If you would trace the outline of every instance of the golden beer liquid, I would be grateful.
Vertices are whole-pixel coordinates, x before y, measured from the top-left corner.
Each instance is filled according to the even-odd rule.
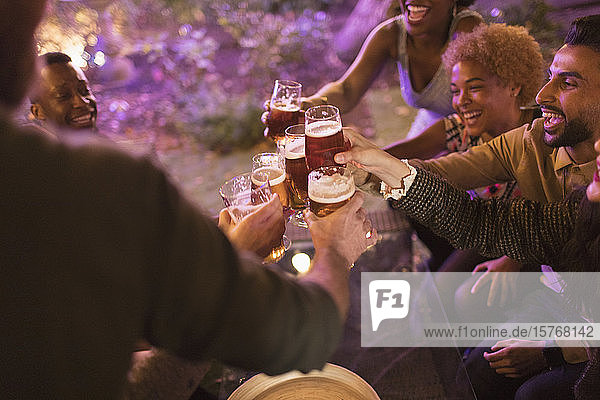
[[[252,190],[263,185],[268,181],[272,193],[277,193],[283,206],[288,208],[288,197],[285,180],[285,171],[268,166],[257,169],[253,171],[251,176],[252,186]],[[265,262],[272,263],[279,261],[286,251],[284,244],[281,241],[280,245],[272,249],[271,253],[264,259]]]
[[[263,259],[264,262],[269,263],[273,263],[278,262],[282,258],[286,251],[285,247],[283,243],[281,243],[280,246],[273,248],[273,249],[269,255]]]
[[[308,198],[308,175],[309,171],[307,167],[304,152],[304,143],[299,143],[298,145],[290,149],[286,149],[286,177],[289,193],[289,199],[290,207],[295,209],[300,208],[304,208],[306,199]]]
[[[350,200],[348,199],[339,202],[331,203],[321,203],[310,198],[310,209],[313,213],[319,217],[323,217],[328,215],[332,213],[346,204]]]
[[[252,184],[252,190],[263,185],[268,181],[272,193],[277,193],[281,202],[284,207],[289,207],[289,200],[285,180],[286,175],[284,170],[279,169],[269,166],[261,167],[253,171],[251,176]]]

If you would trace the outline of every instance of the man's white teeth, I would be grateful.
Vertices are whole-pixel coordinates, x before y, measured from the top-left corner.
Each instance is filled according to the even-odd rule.
[[[545,125],[548,126],[557,125],[563,122],[564,118],[562,114],[558,113],[543,111],[542,115],[545,120]]]
[[[465,119],[469,119],[477,117],[481,115],[483,113],[480,111],[472,111],[474,112],[469,112],[463,113]]]
[[[542,114],[544,118],[562,118],[562,115],[558,113],[544,111]]]
[[[543,117],[544,117],[546,126],[547,125],[557,125],[561,123],[564,119],[563,115],[562,114],[545,111],[541,113]]]
[[[87,115],[85,115],[74,118],[73,121],[78,122],[85,122],[90,120],[91,119],[91,115],[89,114]]]

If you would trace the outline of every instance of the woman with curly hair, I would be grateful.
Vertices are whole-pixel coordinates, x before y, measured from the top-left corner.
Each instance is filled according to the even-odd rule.
[[[448,73],[441,63],[441,57],[448,44],[458,33],[469,32],[483,20],[477,12],[468,9],[475,0],[395,0],[400,8],[401,14],[385,21],[372,30],[353,63],[339,80],[326,84],[313,95],[302,99],[302,108],[306,109],[319,104],[331,104],[337,106],[342,113],[350,112],[359,102],[388,61],[395,61],[398,66],[402,95],[407,104],[420,110],[411,127],[409,136],[420,132],[436,120],[452,112]],[[263,122],[268,121],[269,111],[263,114]]]
[[[539,45],[525,28],[500,24],[483,25],[477,27],[470,33],[460,34],[448,47],[442,58],[445,67],[450,72],[453,113],[440,119],[416,137],[395,143],[385,148],[389,153],[399,158],[431,158],[443,152],[461,152],[488,141],[504,132],[530,122],[534,119],[534,108],[524,107],[532,103],[537,92],[542,85],[544,64]],[[432,254],[427,266],[430,270],[467,271],[474,268],[485,269],[503,268],[516,271],[520,265],[506,257],[484,263],[487,259],[471,251],[457,251],[446,241],[434,235],[427,229],[416,223],[412,224]],[[502,198],[507,199],[519,196],[520,192],[515,182],[482,187],[471,192],[473,196],[484,198]]]
[[[534,97],[542,85],[544,74],[544,64],[539,45],[524,27],[510,26],[503,24],[492,24],[477,26],[473,32],[459,35],[448,47],[442,58],[445,67],[451,76],[450,87],[454,112],[438,120],[434,124],[414,138],[395,143],[387,147],[387,151],[394,156],[404,158],[431,158],[443,151],[464,151],[468,148],[485,142],[502,133],[532,121],[533,113],[531,109],[524,107],[534,102]]]

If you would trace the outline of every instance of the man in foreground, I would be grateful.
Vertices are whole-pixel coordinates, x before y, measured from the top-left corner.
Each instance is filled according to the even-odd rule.
[[[221,231],[179,192],[152,163],[144,159],[135,159],[112,148],[96,146],[73,147],[46,137],[35,131],[18,128],[9,115],[23,99],[34,68],[33,33],[42,16],[46,0],[0,3],[0,60],[4,67],[0,79],[0,185],[3,191],[0,202],[0,346],[3,355],[0,390],[6,398],[116,398],[121,392],[134,344],[141,336],[152,344],[189,359],[216,357],[229,364],[275,374],[291,369],[308,370],[321,367],[337,344],[348,305],[347,269],[378,235],[365,236],[370,227],[360,210],[362,195],[357,195],[345,208],[325,219],[308,218],[316,252],[311,272],[301,279],[290,279],[262,266],[256,258],[237,253]]]

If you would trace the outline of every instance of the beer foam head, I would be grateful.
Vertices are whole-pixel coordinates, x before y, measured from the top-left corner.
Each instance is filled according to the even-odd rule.
[[[261,167],[253,171],[251,178],[253,183],[258,186],[261,186],[267,182],[268,179],[270,186],[274,186],[281,183],[285,180],[285,171],[269,166]]]
[[[345,177],[338,173],[331,175],[323,175],[319,180],[309,180],[308,190],[310,199],[317,202],[327,204],[340,202],[352,197],[355,191],[354,183],[352,178]]]
[[[297,99],[286,99],[290,102],[285,102],[285,100],[277,100],[276,102],[272,102],[270,106],[271,108],[286,112],[296,112],[300,111],[300,106],[301,105],[297,104]]]
[[[236,195],[229,198],[229,206],[227,207],[228,211],[232,218],[235,223],[239,223],[244,217],[257,209],[261,204],[254,205],[252,201],[252,191],[250,187],[246,188],[248,189],[238,192]]]
[[[253,212],[263,205],[261,204],[256,205],[250,204],[240,204],[228,207],[228,211],[233,220],[236,224],[240,222],[244,217]]]
[[[286,145],[285,154],[285,158],[290,159],[295,159],[304,158],[305,156],[305,151],[304,140],[298,140]]]
[[[329,121],[319,121],[311,123],[306,127],[306,136],[315,137],[327,137],[335,134],[342,130],[342,124],[338,121],[331,120]]]

